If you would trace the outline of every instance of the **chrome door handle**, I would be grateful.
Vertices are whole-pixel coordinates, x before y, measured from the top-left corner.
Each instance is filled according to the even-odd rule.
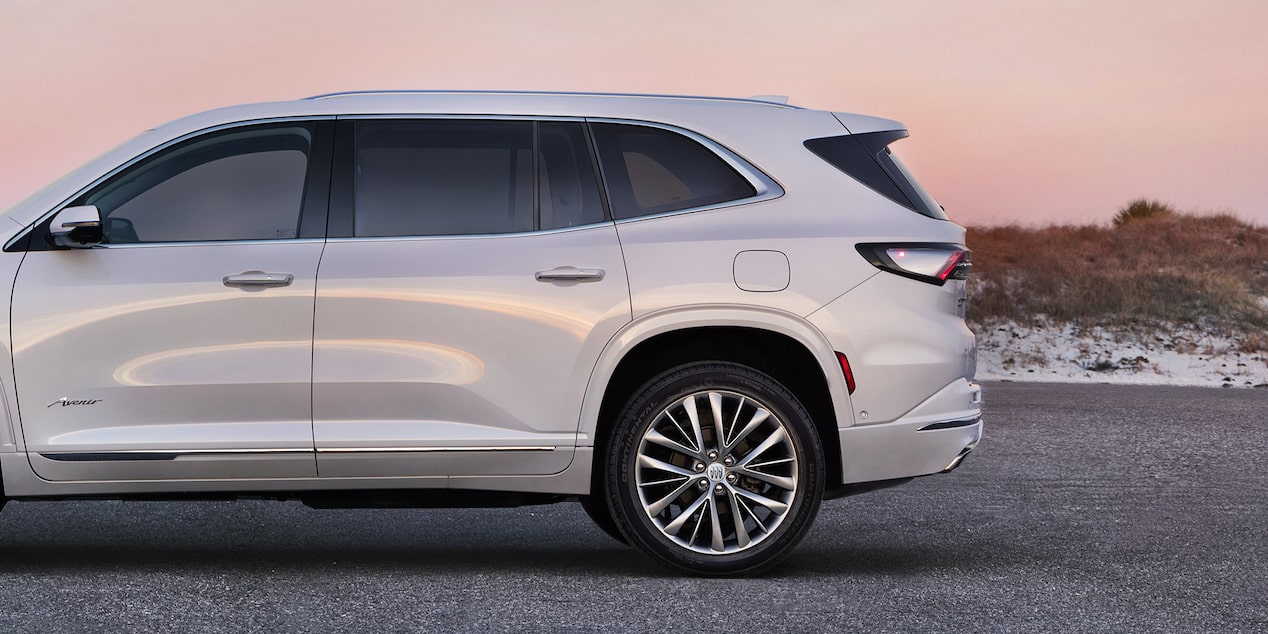
[[[241,274],[225,276],[223,282],[225,286],[236,287],[278,287],[290,285],[295,277],[288,273],[269,273],[258,271],[248,271]]]
[[[545,271],[538,271],[535,275],[536,281],[551,282],[589,282],[602,280],[606,272],[602,269],[581,269],[569,266],[565,266]]]

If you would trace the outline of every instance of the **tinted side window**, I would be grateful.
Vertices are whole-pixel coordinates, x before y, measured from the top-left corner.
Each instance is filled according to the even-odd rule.
[[[749,197],[756,194],[756,189],[713,152],[691,139],[667,130],[644,126],[603,123],[595,123],[593,127],[597,148],[603,168],[614,217],[620,219],[710,205]]]
[[[276,239],[297,237],[314,130],[309,124],[283,127],[256,128],[220,133],[183,143],[122,172],[77,204],[96,204],[104,220],[105,243],[125,243]]]
[[[543,122],[538,124],[539,171],[540,229],[551,229],[571,227],[605,221],[605,215],[596,176],[582,124],[570,122]]]
[[[909,136],[906,130],[887,131],[811,139],[805,141],[804,146],[836,168],[897,203],[929,217],[946,220],[947,216],[942,209],[919,184],[889,147],[890,143]]]
[[[480,234],[528,231],[534,229],[533,124],[529,122],[437,120],[429,121],[361,121],[355,126],[354,237]]]

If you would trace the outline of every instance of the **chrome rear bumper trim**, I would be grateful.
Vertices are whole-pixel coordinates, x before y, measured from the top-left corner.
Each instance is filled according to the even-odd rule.
[[[971,426],[981,422],[981,415],[973,418],[967,419],[949,421],[945,421],[933,423],[921,427],[916,431],[931,431]]]

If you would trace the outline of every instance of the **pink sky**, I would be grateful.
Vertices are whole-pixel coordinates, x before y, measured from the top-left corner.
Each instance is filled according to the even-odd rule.
[[[224,105],[354,89],[440,88],[641,92],[733,96],[785,93],[797,105],[899,118],[914,136],[896,146],[934,196],[962,223],[1105,221],[1132,197],[1152,197],[1192,211],[1229,211],[1268,225],[1268,13],[1268,3],[1255,0],[1024,0],[750,1],[521,1],[124,0],[0,0],[0,111],[4,124],[0,152],[0,208],[5,208],[58,176],[148,127],[190,113]]]

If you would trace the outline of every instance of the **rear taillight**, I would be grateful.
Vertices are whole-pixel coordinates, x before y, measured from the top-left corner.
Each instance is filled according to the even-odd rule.
[[[858,252],[873,265],[880,269],[905,277],[940,286],[950,279],[959,280],[967,279],[971,270],[971,252],[960,245],[941,243],[867,243],[856,245]]]

